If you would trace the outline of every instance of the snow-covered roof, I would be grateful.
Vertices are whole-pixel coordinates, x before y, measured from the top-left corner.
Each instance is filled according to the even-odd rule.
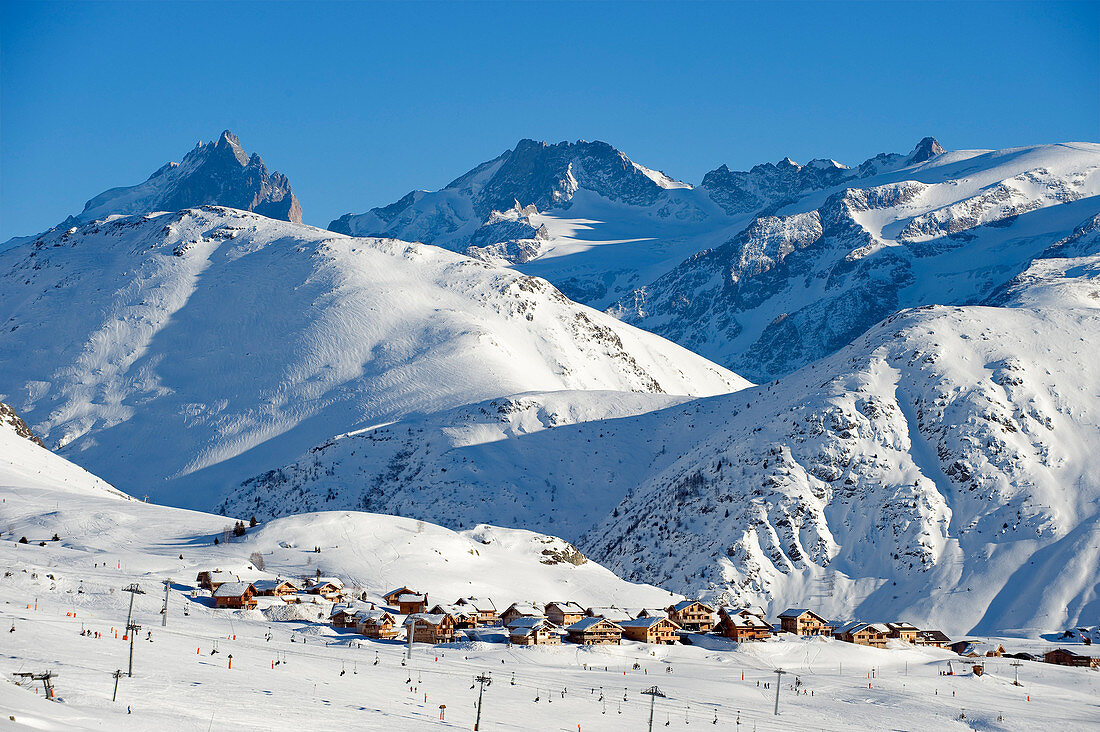
[[[626,610],[611,606],[613,607],[594,607],[588,608],[585,612],[593,617],[601,617],[609,620],[616,621],[632,619],[631,614]]]
[[[320,577],[315,579],[311,587],[319,587],[328,584],[332,585],[343,590],[344,585],[343,581],[336,577]]]
[[[522,616],[514,619],[507,626],[510,630],[514,629],[531,628],[539,627],[543,625],[551,625],[547,619],[543,617],[529,616]]]
[[[406,593],[413,593],[414,591],[407,587],[402,586],[388,592],[383,595],[383,597],[387,598],[401,594]]]
[[[571,632],[577,632],[586,630],[602,622],[606,622],[616,628],[622,629],[617,623],[611,621],[604,617],[586,617],[568,626],[566,629]]]
[[[401,595],[397,599],[398,603],[427,603],[427,595],[425,594],[406,593]]]
[[[469,617],[476,616],[477,611],[474,607],[446,604],[437,604],[429,610],[434,614],[449,614],[456,617]]]
[[[618,621],[616,624],[622,628],[635,627],[647,628],[652,627],[667,619],[663,616],[656,616],[654,617],[643,617],[630,620]]]
[[[250,582],[241,582],[227,582],[220,585],[213,593],[213,597],[239,597],[244,595],[249,588],[255,588]]]
[[[479,612],[496,612],[496,606],[490,598],[465,597],[456,601],[455,605],[469,605]]]
[[[355,613],[356,620],[360,623],[380,623],[388,618],[391,623],[396,623],[396,619],[392,614],[387,611],[378,609],[371,610],[360,610]]]
[[[635,615],[635,617],[667,617],[667,610],[664,608],[641,608]]]
[[[788,608],[777,616],[783,618],[797,618],[806,613],[812,611],[806,608]]]
[[[713,612],[713,608],[698,600],[685,600],[672,605],[672,610],[679,612],[691,607],[692,605],[699,604],[703,607]]]
[[[505,612],[506,614],[510,610],[518,613],[522,615],[542,617],[544,614],[542,609],[531,603],[513,603]]]
[[[891,630],[919,631],[919,629],[911,623],[903,621],[886,623],[887,628]]]
[[[443,622],[444,618],[448,616],[444,614],[420,613],[414,613],[406,616],[403,626],[411,625],[414,621],[418,623],[426,623],[430,625],[438,625]]]
[[[586,610],[574,601],[565,601],[563,602],[550,602],[545,605],[547,612],[552,605],[564,613],[575,613],[584,614]]]
[[[251,582],[257,591],[261,591],[274,590],[286,584],[297,591],[297,586],[287,580],[274,580],[263,579]]]
[[[234,573],[228,571],[216,570],[205,572],[211,582],[219,582],[238,581],[239,577]]]

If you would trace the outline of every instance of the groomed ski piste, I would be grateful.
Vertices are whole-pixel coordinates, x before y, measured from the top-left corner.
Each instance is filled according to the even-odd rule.
[[[0,428],[0,667],[0,722],[9,730],[284,728],[398,730],[473,729],[481,694],[481,730],[645,730],[649,722],[650,698],[641,692],[656,685],[653,728],[748,730],[1028,730],[1056,721],[1061,730],[1095,729],[1100,716],[1100,672],[1024,661],[1017,670],[1008,658],[983,659],[982,677],[951,651],[903,644],[880,650],[825,639],[783,638],[739,645],[716,637],[693,636],[693,645],[655,646],[626,641],[620,646],[508,647],[501,633],[482,629],[478,640],[434,646],[415,643],[410,654],[401,641],[374,641],[319,621],[273,619],[309,615],[313,606],[285,606],[277,598],[262,598],[258,610],[214,610],[208,591],[192,591],[197,572],[217,568],[256,578],[332,574],[381,603],[381,593],[400,585],[417,586],[435,602],[470,595],[491,596],[500,608],[513,601],[573,599],[585,605],[662,606],[680,598],[656,587],[626,583],[593,562],[544,564],[540,548],[555,540],[531,532],[487,527],[461,532],[394,516],[347,512],[303,514],[265,523],[230,541],[219,541],[233,519],[140,502],[9,430]],[[16,673],[54,672],[55,701],[47,701],[40,681],[13,683]],[[144,590],[134,601],[133,677],[128,676],[130,645],[125,628],[132,583]],[[1042,652],[1058,645],[1038,638],[1000,640],[1012,649]],[[254,551],[262,554],[266,572],[248,570]],[[166,626],[161,613],[167,580],[171,579]],[[475,676],[492,677],[483,690]],[[114,702],[115,670],[121,671]]]

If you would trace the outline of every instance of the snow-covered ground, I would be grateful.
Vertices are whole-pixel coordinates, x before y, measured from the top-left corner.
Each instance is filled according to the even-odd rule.
[[[209,509],[223,488],[275,466],[337,433],[526,391],[604,390],[697,396],[729,392],[748,385],[744,379],[676,345],[568,300],[543,280],[488,265],[436,247],[387,240],[359,239],[237,210],[209,207],[170,214],[124,217],[50,233],[0,255],[0,399],[13,405],[47,443],[110,481],[126,481],[132,493],[179,505]]]
[[[1100,672],[1023,662],[1017,688],[1008,659],[990,659],[978,678],[952,652],[901,645],[883,650],[818,639],[785,639],[738,646],[719,638],[697,638],[693,646],[658,647],[628,642],[619,647],[509,647],[496,636],[441,646],[416,645],[406,666],[401,643],[373,641],[311,621],[271,621],[262,608],[282,602],[264,599],[258,611],[213,610],[203,592],[193,597],[189,586],[200,568],[246,569],[250,552],[263,551],[268,571],[290,576],[322,570],[343,575],[371,594],[398,583],[441,595],[484,591],[494,597],[571,598],[590,603],[659,604],[667,592],[628,584],[595,565],[546,565],[538,561],[540,540],[526,533],[484,528],[460,534],[394,517],[330,513],[276,520],[236,541],[212,545],[226,518],[128,500],[86,473],[65,471],[63,460],[0,429],[4,453],[31,460],[29,471],[0,465],[0,634],[0,706],[11,729],[206,729],[215,727],[408,730],[473,728],[478,691],[473,676],[488,673],[494,682],[484,689],[481,730],[645,730],[650,701],[640,691],[656,684],[666,696],[655,705],[656,728],[798,730],[1029,730],[1054,717],[1065,730],[1091,730],[1100,716]],[[14,686],[11,673],[54,671],[58,703],[47,702],[31,682]],[[134,676],[127,677],[129,644],[123,637],[130,595],[121,588],[135,582],[145,591],[134,603]],[[167,626],[160,625],[165,579],[172,579]],[[773,715],[778,667],[783,670],[779,717]],[[1056,643],[1008,641],[1028,650],[1056,647]],[[115,669],[122,669],[117,701],[112,702]]]

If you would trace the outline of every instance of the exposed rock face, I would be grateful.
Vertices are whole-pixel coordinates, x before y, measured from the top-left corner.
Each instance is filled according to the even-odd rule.
[[[112,214],[129,214],[179,210],[206,205],[217,205],[255,212],[266,217],[300,223],[302,219],[302,210],[286,176],[278,172],[269,172],[258,154],[247,155],[236,136],[226,129],[217,141],[199,144],[186,155],[180,163],[170,162],[153,173],[148,180],[135,186],[114,188],[104,192],[88,201],[80,215],[71,219],[68,224],[90,221]]]
[[[10,405],[0,402],[0,428],[7,428],[12,430],[17,435],[25,438],[40,446],[44,446],[41,440],[36,436],[25,422]]]
[[[1046,146],[968,155],[952,162],[938,159],[867,180],[862,187],[845,178],[838,192],[809,194],[776,215],[758,215],[744,230],[716,248],[695,255],[655,281],[630,293],[609,310],[620,318],[669,338],[758,382],[771,380],[838,350],[874,324],[899,309],[934,304],[980,303],[1026,268],[1055,242],[1063,240],[1067,252],[1085,251],[1089,226],[1094,226],[1100,191],[1100,146],[1083,144]],[[941,155],[939,143],[926,137],[908,157],[884,156],[869,161],[874,171]],[[801,173],[791,166],[768,169],[769,176],[796,186]],[[1089,223],[1067,239],[1073,225],[1088,216]],[[747,185],[731,190],[746,195]],[[761,205],[759,197],[746,205]]]

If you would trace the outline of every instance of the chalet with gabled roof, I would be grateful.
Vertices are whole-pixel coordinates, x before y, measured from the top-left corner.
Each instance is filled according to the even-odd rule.
[[[1003,646],[998,644],[992,644],[984,641],[974,640],[961,640],[950,644],[946,647],[962,656],[974,658],[977,657],[1000,657],[1004,655],[1005,650]]]
[[[809,636],[823,635],[828,636],[833,635],[834,627],[824,618],[811,610],[804,608],[789,608],[779,615],[780,625],[782,631],[798,635]]]
[[[714,608],[697,600],[685,600],[665,608],[668,619],[674,622],[684,630],[692,632],[710,632],[714,627]]]
[[[495,625],[498,620],[497,609],[494,602],[489,598],[465,597],[456,601],[455,605],[462,607],[469,607],[474,609],[477,614],[477,625],[482,626]]]
[[[252,583],[256,590],[257,596],[268,597],[282,597],[297,594],[299,588],[292,583],[286,580],[277,579],[275,580],[256,580]]]
[[[950,638],[940,630],[930,629],[928,630],[921,630],[917,632],[916,645],[944,648],[951,643]]]
[[[523,617],[535,617],[540,618],[545,617],[543,610],[534,604],[516,602],[509,606],[500,616],[502,624],[508,628],[516,618]]]
[[[561,637],[556,627],[545,618],[535,617],[517,617],[508,629],[510,642],[517,645],[561,645]]]
[[[1046,663],[1075,667],[1092,668],[1100,668],[1100,652],[1088,647],[1075,650],[1069,650],[1065,648],[1058,648],[1044,653],[1042,660]]]
[[[229,572],[216,569],[212,571],[203,571],[198,573],[196,581],[199,587],[209,590],[212,592],[218,588],[221,584],[228,582],[239,582],[240,578],[236,574]]]
[[[628,620],[616,623],[622,630],[622,635],[630,640],[646,643],[671,645],[678,642],[681,629],[678,625],[666,617],[648,617]]]
[[[614,606],[600,606],[596,607],[590,607],[585,610],[586,617],[601,617],[617,623],[618,621],[633,619],[633,615],[627,610]]]
[[[730,608],[724,607],[719,610],[719,621],[717,629],[723,636],[739,642],[766,639],[772,635],[772,626],[754,613],[746,610],[734,610]]]
[[[254,609],[257,605],[255,598],[255,588],[250,582],[222,582],[213,593],[215,607],[219,608],[242,609]]]
[[[413,613],[406,617],[404,624],[407,633],[412,632],[412,642],[434,644],[449,643],[455,640],[455,623],[452,616],[445,614]]]
[[[860,621],[853,621],[844,624],[834,630],[834,636],[845,642],[879,648],[885,648],[888,637],[889,631],[885,625],[867,623]]]
[[[553,624],[563,627],[567,626],[583,618],[586,614],[585,609],[575,602],[567,601],[546,603],[544,610],[545,615]]]
[[[383,595],[383,598],[387,605],[395,607],[397,605],[399,597],[404,594],[417,594],[416,591],[406,587],[399,587]]]
[[[603,617],[587,617],[565,628],[570,642],[585,645],[598,645],[613,644],[617,645],[621,643],[622,629],[619,625]]]
[[[396,638],[398,634],[397,622],[395,617],[387,611],[379,609],[356,613],[356,631],[360,634],[373,639],[381,639],[388,640]]]
[[[920,632],[918,628],[910,623],[902,621],[885,623],[888,633],[888,637],[891,638],[903,640],[907,642],[915,644],[917,641],[917,637]]]
[[[428,597],[427,593],[422,594],[412,593],[405,593],[397,597],[397,604],[400,613],[405,614],[426,613],[428,609]]]
[[[435,604],[429,611],[428,609],[429,614],[449,614],[454,618],[456,629],[469,629],[476,628],[478,624],[478,612],[472,607],[468,606]]]

